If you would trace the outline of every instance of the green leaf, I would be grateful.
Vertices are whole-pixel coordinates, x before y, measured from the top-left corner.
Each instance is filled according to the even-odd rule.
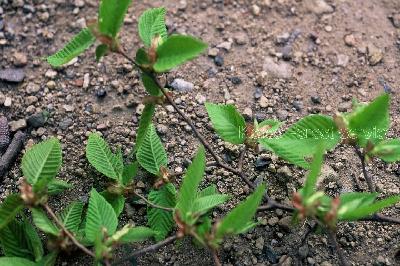
[[[229,104],[225,105],[219,104],[206,103],[205,106],[214,128],[219,136],[224,140],[231,143],[236,144],[240,144],[244,143],[245,137],[245,130],[246,126],[245,121],[243,117],[236,109],[234,105]]]
[[[142,72],[141,76],[143,84],[144,87],[149,94],[153,96],[161,96],[162,94],[162,93],[158,85],[150,75],[144,72]]]
[[[146,240],[154,236],[155,236],[155,232],[151,229],[147,227],[139,226],[137,227],[129,228],[129,230],[119,239],[120,243],[129,244],[127,243],[140,242]]]
[[[99,194],[95,189],[92,188],[87,212],[85,230],[86,237],[90,242],[95,242],[96,238],[100,236],[104,229],[109,236],[113,235],[116,229],[118,224],[118,220],[113,208],[106,200],[106,199]]]
[[[12,221],[17,214],[23,209],[24,205],[24,203],[19,194],[11,194],[6,198],[0,206],[0,229],[4,228],[8,223]]]
[[[164,239],[172,229],[174,225],[174,221],[173,219],[172,212],[156,208],[148,207],[147,212],[147,216],[148,224],[157,234],[155,237],[156,241],[160,241]],[[159,190],[151,190],[148,196],[148,200],[153,203],[159,206],[171,208],[174,208],[176,203],[176,191],[174,185],[170,183],[163,185]]]
[[[162,40],[165,40],[167,37],[167,31],[165,23],[166,8],[162,7],[159,8],[155,8],[146,10],[139,18],[138,28],[139,32],[139,35],[143,42],[147,47],[151,46],[153,38],[157,37],[161,37]]]
[[[309,115],[296,123],[292,126],[281,136],[273,138],[268,138],[260,139],[259,142],[263,147],[272,151],[282,158],[298,166],[308,169],[310,165],[307,159],[313,156],[318,146],[322,144],[325,150],[329,150],[335,147],[340,140],[340,134],[332,118],[324,115]]]
[[[99,62],[102,57],[106,55],[109,50],[109,47],[105,44],[101,44],[97,46],[96,49],[95,53],[96,57],[96,61]]]
[[[141,66],[145,67],[149,67],[151,63],[148,57],[146,50],[142,48],[139,48],[136,53],[135,59],[136,63],[140,65]]]
[[[157,58],[156,62],[153,67],[156,72],[165,72],[186,62],[196,57],[200,54],[207,48],[207,44],[206,44],[200,40],[190,36],[180,35],[172,35],[163,42],[157,49]]]
[[[359,206],[351,211],[346,211],[342,210],[342,212],[339,218],[342,220],[351,221],[360,219],[368,216],[378,212],[382,209],[390,206],[395,204],[400,201],[400,197],[399,195],[395,195],[382,200],[376,201],[373,203],[371,203],[371,198],[367,197]]]
[[[364,148],[366,146],[368,141],[370,141],[374,144],[378,143],[381,140],[383,140],[389,128],[389,103],[390,99],[389,95],[385,93],[378,97],[372,102],[362,108],[357,109],[357,111],[353,113],[348,116],[348,124],[350,133],[357,135],[358,144]]]
[[[125,199],[123,195],[121,195],[113,194],[107,191],[104,191],[100,193],[112,207],[114,210],[117,217],[121,214],[124,209],[125,205]]]
[[[207,187],[199,192],[198,193],[197,198],[200,198],[212,195],[219,193],[218,192],[216,185],[211,185]]]
[[[34,259],[33,255],[26,242],[24,223],[14,220],[11,222],[0,231],[0,246],[2,251],[5,256],[10,257],[21,257],[28,258],[33,260]]]
[[[230,197],[229,195],[221,194],[213,194],[215,195],[204,196],[206,197],[197,198],[194,203],[192,208],[192,212],[201,215],[207,212],[211,209],[226,202]]]
[[[17,257],[0,257],[0,265],[5,266],[38,266],[37,264],[29,260],[23,258]]]
[[[321,146],[317,147],[316,154],[315,152],[314,158],[311,164],[310,171],[307,176],[304,186],[301,191],[302,196],[304,201],[305,201],[315,192],[315,188],[318,178],[319,174],[320,174],[323,161],[323,158],[324,152],[322,144]]]
[[[29,249],[33,255],[35,259],[35,261],[40,261],[42,258],[44,254],[43,246],[40,238],[37,232],[30,222],[25,218],[23,223],[25,235],[26,243]]]
[[[222,240],[223,237],[228,234],[238,234],[242,233],[249,228],[249,225],[252,221],[253,216],[254,216],[261,201],[266,188],[264,184],[258,186],[252,195],[248,196],[246,200],[242,202],[226,215],[221,221],[217,228],[216,234],[216,238]]]
[[[101,0],[98,19],[99,23],[99,29],[101,33],[110,37],[115,38],[117,35],[124,21],[125,15],[132,0]]]
[[[384,161],[387,162],[395,162],[400,160],[400,139],[388,139],[390,140],[385,140],[378,143],[369,154],[370,155],[378,157]]]
[[[254,122],[254,125],[257,137],[259,138],[266,137],[274,133],[280,128],[283,123],[277,120],[270,119],[266,119],[268,120],[265,120],[260,123],[258,123],[256,119]]]
[[[58,179],[55,178],[50,181],[47,186],[49,195],[55,195],[60,193],[64,191],[73,187],[74,186],[70,184],[65,181]]]
[[[337,214],[339,219],[342,219],[343,215],[347,215],[345,213],[352,212],[359,207],[372,204],[375,200],[378,194],[379,193],[367,193],[353,192],[351,193],[347,193],[340,195],[340,205]]]
[[[78,201],[71,203],[68,207],[61,212],[59,216],[66,229],[74,233],[78,233],[79,227],[82,221],[82,213],[84,205],[82,202]]]
[[[55,235],[53,236],[58,236],[60,232],[60,230],[48,217],[41,209],[33,208],[31,210],[34,224],[37,227],[42,231],[48,234]]]
[[[122,176],[122,184],[125,186],[129,185],[137,174],[138,168],[138,163],[136,162],[134,162],[124,166],[124,168]]]
[[[158,175],[161,166],[167,166],[167,155],[165,150],[162,144],[161,140],[157,134],[155,128],[153,124],[150,124],[147,129],[146,135],[144,136],[143,140],[140,145],[137,152],[137,159],[139,164],[146,170],[154,175]]]
[[[57,138],[51,138],[51,139],[44,141],[33,146],[25,153],[22,159],[22,170],[27,182],[34,186],[34,189],[37,191],[43,189],[51,180],[55,178],[61,166],[62,162],[62,157],[61,144]]]
[[[184,177],[177,199],[176,211],[178,211],[181,219],[189,224],[193,222],[191,218],[193,206],[195,202],[197,194],[198,187],[203,178],[204,173],[205,169],[205,150],[203,146],[200,146],[197,153],[187,171]]]
[[[146,134],[148,130],[148,128],[152,122],[152,119],[155,112],[155,105],[153,104],[146,104],[141,115],[139,122],[139,126],[137,130],[136,142],[135,146],[135,150],[138,151],[146,136]]]
[[[88,28],[84,28],[76,35],[73,38],[70,42],[66,44],[66,46],[51,56],[47,57],[47,61],[50,65],[54,67],[58,67],[63,65],[67,63],[82,53],[94,43],[96,39],[95,37]]]
[[[40,260],[37,264],[37,266],[54,266],[56,262],[58,255],[58,251],[52,251]]]
[[[104,175],[112,179],[116,180],[120,180],[123,170],[123,163],[118,156],[114,155],[109,147],[107,143],[99,134],[95,133],[90,133],[88,141],[86,148],[86,156],[91,165],[98,171]]]

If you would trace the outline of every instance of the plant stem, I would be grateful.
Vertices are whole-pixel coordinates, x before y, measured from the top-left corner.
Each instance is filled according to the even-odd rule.
[[[112,265],[118,265],[137,257],[149,252],[155,251],[161,248],[162,247],[167,245],[173,242],[177,239],[177,236],[175,235],[170,237],[169,237],[162,241],[155,244],[142,249],[138,250],[134,252],[130,255],[124,258],[118,260],[112,263]]]
[[[51,208],[46,202],[43,206],[47,212],[56,223],[71,240],[76,246],[88,255],[95,258],[95,254],[91,251],[88,249],[77,240],[72,233],[68,231],[69,230],[65,228],[64,224],[60,221]]]
[[[373,181],[369,175],[366,169],[366,158],[364,153],[360,151],[361,150],[357,147],[353,147],[355,148],[355,151],[361,162],[363,175],[367,183],[368,187],[370,191],[371,192],[375,192],[375,187]]]
[[[294,212],[295,210],[295,208],[291,206],[287,205],[281,204],[275,201],[276,200],[269,199],[267,205],[258,206],[257,211],[265,211],[275,209],[279,209],[284,210],[290,212]]]
[[[336,252],[339,259],[339,265],[342,266],[347,266],[349,265],[342,250],[337,241],[335,233],[328,229],[328,236]]]
[[[378,213],[376,214],[375,214],[370,217],[364,218],[359,220],[362,221],[368,221],[379,222],[383,223],[384,222],[396,224],[400,224],[400,219],[398,218],[391,217],[383,215],[383,214]]]
[[[171,213],[174,209],[173,208],[165,207],[158,205],[155,204],[145,198],[145,197],[134,191],[133,194],[138,197],[142,199],[142,200],[146,202],[145,203],[154,208],[160,209],[168,211],[171,211]]]
[[[218,254],[216,250],[214,249],[209,250],[211,251],[212,255],[215,265],[216,266],[220,266],[222,265],[218,256]]]
[[[18,131],[14,136],[11,142],[6,151],[2,156],[0,159],[0,180],[4,177],[8,170],[15,161],[20,151],[22,150],[25,138],[26,135],[22,132]]]

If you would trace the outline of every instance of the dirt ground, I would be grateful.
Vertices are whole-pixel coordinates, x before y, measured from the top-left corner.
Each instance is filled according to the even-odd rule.
[[[169,1],[133,1],[124,25],[120,41],[131,56],[140,45],[137,35],[137,17],[148,7],[164,6],[168,9],[167,22],[169,31],[197,36],[210,45],[206,54],[167,75],[170,82],[178,78],[195,84],[192,90],[174,92],[175,101],[189,115],[227,161],[234,164],[240,150],[219,140],[212,131],[204,107],[204,101],[234,103],[250,119],[275,118],[284,121],[287,127],[309,113],[334,114],[338,111],[350,110],[352,97],[367,102],[386,90],[391,92],[391,138],[399,135],[400,109],[398,91],[400,80],[400,0],[271,0],[233,1],[229,0]],[[63,208],[73,200],[87,201],[87,194],[93,186],[99,190],[105,187],[106,181],[89,166],[84,155],[84,147],[89,132],[100,131],[113,146],[121,145],[127,156],[133,146],[144,90],[139,81],[137,72],[122,58],[112,54],[96,64],[93,47],[66,68],[54,70],[42,59],[58,49],[85,25],[85,20],[95,17],[98,0],[0,0],[0,70],[17,67],[22,68],[26,75],[24,81],[18,83],[0,82],[0,115],[6,116],[14,129],[22,129],[28,133],[28,146],[50,136],[58,136],[63,145],[64,163],[59,178],[74,184],[74,188],[51,200],[55,209]],[[257,214],[260,226],[246,234],[226,241],[219,255],[224,265],[273,265],[288,257],[282,265],[338,265],[337,258],[324,235],[312,235],[299,250],[297,244],[305,229],[304,224],[289,226],[291,217],[281,210]],[[400,265],[400,226],[364,222],[339,224],[338,239],[351,265]],[[293,191],[301,186],[305,172],[280,160],[268,152],[247,154],[245,166],[248,177],[255,182],[267,182],[271,197],[279,201],[289,203]],[[169,106],[159,107],[154,121],[169,155],[169,170],[182,172],[199,145],[187,126]],[[359,163],[350,147],[340,145],[336,150],[328,154],[321,180],[321,188],[334,195],[344,191],[366,190],[366,184],[362,177]],[[138,260],[138,265],[212,265],[211,254],[185,241],[167,246],[156,253],[147,255]],[[208,169],[204,184],[216,184],[220,192],[233,195],[233,199],[213,212],[214,217],[220,217],[249,193],[249,189],[239,178],[219,169]],[[383,196],[400,194],[400,164],[384,164],[375,159],[368,168]],[[18,188],[17,181],[21,176],[19,160],[0,185],[1,198]],[[144,206],[132,203],[123,214],[123,221],[142,225],[146,223]],[[91,265],[84,255],[79,252],[59,257],[58,265]],[[146,193],[150,187],[149,176],[142,174],[137,178],[142,192]],[[388,215],[400,217],[400,209],[398,205],[383,212]],[[44,111],[49,112],[49,118],[44,124],[37,115]],[[132,246],[119,249],[117,256],[131,253]],[[132,247],[139,248],[152,243],[149,242]]]

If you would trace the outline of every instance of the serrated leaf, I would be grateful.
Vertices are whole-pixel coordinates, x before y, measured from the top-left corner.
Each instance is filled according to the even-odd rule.
[[[198,56],[207,48],[207,44],[206,44],[200,40],[190,36],[180,35],[170,35],[162,44],[158,46],[157,51],[157,58],[156,62],[153,66],[154,70],[159,73],[168,71],[173,68],[178,66]]]
[[[107,201],[112,207],[114,210],[117,217],[121,214],[124,209],[125,205],[125,199],[123,195],[119,195],[110,193],[108,191],[104,191],[100,193]]]
[[[118,220],[113,208],[106,200],[106,199],[99,194],[95,189],[92,189],[90,195],[89,204],[87,212],[85,230],[86,237],[89,241],[94,242],[102,233],[104,229],[109,236],[114,234],[118,224]]]
[[[64,191],[73,187],[73,185],[68,183],[68,182],[58,179],[55,178],[50,181],[47,186],[49,195],[55,195],[60,193]]]
[[[306,201],[315,191],[315,188],[319,174],[320,174],[323,161],[323,158],[324,152],[322,144],[321,146],[317,147],[313,160],[311,164],[310,170],[307,176],[304,186],[301,191],[302,198]]]
[[[24,154],[21,165],[23,173],[28,183],[34,186],[34,189],[37,191],[42,189],[57,175],[62,163],[62,157],[61,144],[57,138],[51,138],[51,139],[44,141],[33,146]]]
[[[151,46],[153,38],[159,36],[164,41],[167,37],[167,31],[165,23],[166,8],[162,7],[159,8],[154,8],[146,10],[139,18],[138,28],[139,32],[139,35],[143,42],[147,47]]]
[[[136,63],[140,65],[141,66],[146,67],[150,66],[151,63],[148,57],[146,50],[142,48],[139,48],[136,53],[135,58]]]
[[[17,257],[0,257],[0,265],[5,266],[38,266],[37,264],[29,260],[23,258]]]
[[[341,214],[340,219],[342,220],[351,221],[360,219],[368,216],[378,212],[384,208],[388,207],[395,204],[400,201],[400,195],[395,195],[397,196],[392,196],[382,200],[376,201],[373,203],[367,202],[367,204],[363,204],[355,209],[346,212]]]
[[[21,257],[28,258],[33,260],[34,258],[32,253],[29,249],[26,242],[24,226],[21,222],[15,220],[11,222],[0,231],[0,246],[2,251],[5,256],[10,257]]]
[[[344,214],[345,216],[347,212],[352,212],[359,207],[372,204],[375,200],[378,194],[379,193],[367,193],[354,192],[350,193],[347,193],[340,195],[340,205],[337,214],[339,219],[341,219]]]
[[[368,140],[375,144],[381,140],[383,140],[389,128],[389,104],[390,98],[386,93],[376,98],[373,102],[361,108],[348,116],[348,124],[350,133],[355,134],[357,137],[358,144],[362,147],[366,147]]]
[[[139,126],[137,130],[137,134],[136,138],[135,149],[137,152],[143,141],[145,139],[148,128],[152,122],[152,119],[155,112],[155,105],[153,104],[146,104],[141,115],[139,122]]]
[[[162,93],[159,87],[152,77],[148,74],[144,72],[142,72],[141,77],[143,84],[144,87],[149,94],[153,96],[161,96],[162,94]]]
[[[264,138],[259,140],[259,143],[265,148],[272,151],[282,158],[298,166],[308,169],[310,165],[307,159],[315,153],[317,147],[322,144],[325,150],[329,150],[335,147],[340,140],[340,134],[332,118],[324,115],[309,115],[296,123],[292,126],[281,136],[274,138]]]
[[[129,185],[137,174],[138,168],[138,163],[136,162],[134,162],[124,166],[124,168],[122,176],[122,184],[125,186]]]
[[[200,146],[194,158],[192,163],[189,167],[183,179],[183,181],[177,197],[176,211],[178,211],[181,219],[189,224],[193,222],[191,217],[194,203],[196,199],[198,187],[203,178],[204,173],[205,169],[205,150],[203,146]]]
[[[240,144],[244,143],[245,137],[245,129],[246,125],[243,117],[236,109],[234,105],[229,104],[225,105],[219,104],[206,103],[205,106],[214,128],[218,135],[224,140],[233,144]]]
[[[129,228],[127,232],[119,239],[120,243],[129,244],[127,243],[140,242],[146,240],[154,236],[155,236],[155,232],[151,229],[147,227],[140,226],[136,227]]]
[[[36,230],[35,229],[25,217],[23,224],[24,228],[24,233],[28,249],[30,250],[34,257],[37,262],[41,260],[44,254],[43,246],[40,238]]]
[[[198,193],[197,198],[205,197],[208,196],[213,195],[218,193],[218,191],[216,185],[211,185],[207,187],[199,192]]]
[[[115,38],[117,35],[124,21],[125,15],[132,0],[101,0],[98,19],[99,25],[99,29],[101,33],[110,37]]]
[[[148,207],[147,212],[148,225],[155,231],[158,233],[155,236],[156,241],[160,241],[164,239],[172,229],[174,225],[174,221],[173,219],[172,212],[156,208]],[[148,200],[153,203],[159,206],[171,208],[174,208],[176,203],[176,191],[174,185],[170,183],[163,185],[159,190],[151,190],[148,196]]]
[[[109,147],[107,143],[99,134],[95,133],[90,133],[88,141],[86,148],[86,156],[91,165],[98,171],[104,175],[115,180],[120,180],[122,175],[123,167],[123,163],[118,156],[114,155]]]
[[[41,259],[37,264],[37,266],[51,266],[55,265],[58,255],[58,251],[52,251]]]
[[[97,46],[96,49],[95,53],[96,57],[96,61],[99,62],[102,57],[106,55],[109,50],[109,47],[105,44],[101,44]]]
[[[233,235],[242,233],[249,228],[249,224],[251,223],[254,216],[261,201],[266,188],[264,184],[258,186],[254,193],[253,193],[231,211],[222,219],[217,228],[216,233],[216,238],[221,240],[224,236],[229,234],[233,234]]]
[[[213,194],[215,195],[210,195],[195,199],[192,209],[192,212],[197,214],[198,215],[204,214],[213,208],[226,202],[230,197],[229,195],[221,194]]]
[[[48,217],[41,209],[33,208],[31,209],[34,225],[42,231],[48,234],[55,235],[53,236],[58,236],[60,232],[60,230]]]
[[[4,228],[8,223],[12,221],[17,214],[23,209],[24,205],[24,203],[19,194],[11,194],[6,198],[0,206],[0,229]]]
[[[280,128],[283,123],[283,122],[276,120],[272,119],[268,119],[261,122],[262,123],[257,123],[257,120],[253,121],[256,123],[254,123],[256,134],[257,137],[260,138],[265,137],[274,133]]]
[[[369,154],[370,155],[378,157],[384,161],[387,162],[395,162],[400,160],[400,139],[390,139],[388,140],[384,140],[378,143]]]
[[[157,134],[155,128],[153,124],[150,124],[147,129],[147,131],[138,149],[137,154],[137,159],[139,164],[146,170],[154,175],[158,175],[161,166],[167,166],[167,155],[165,150],[162,144],[161,140]]]
[[[75,35],[71,41],[67,43],[65,47],[58,51],[54,54],[48,57],[47,58],[47,62],[54,67],[58,67],[63,65],[67,63],[82,53],[94,43],[96,39],[95,37],[88,28],[84,28],[76,35]]]
[[[66,209],[61,212],[59,216],[66,229],[70,231],[70,232],[77,233],[79,229],[79,227],[82,221],[82,213],[84,205],[82,202],[78,201],[71,203]]]

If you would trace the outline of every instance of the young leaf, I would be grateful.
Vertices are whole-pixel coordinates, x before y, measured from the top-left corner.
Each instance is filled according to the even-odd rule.
[[[148,207],[147,212],[148,225],[157,233],[155,236],[156,241],[160,241],[164,239],[172,229],[174,224],[172,213],[168,211],[156,208]],[[165,207],[174,208],[176,203],[176,191],[174,185],[170,183],[163,185],[159,190],[151,190],[148,196],[148,200],[153,203],[160,206]]]
[[[58,236],[60,232],[60,230],[47,216],[41,209],[33,208],[31,209],[34,225],[42,231],[48,234],[50,234],[54,236]]]
[[[154,175],[158,175],[161,166],[167,166],[167,155],[165,150],[159,137],[156,132],[154,125],[150,124],[147,129],[146,135],[145,135],[143,140],[140,145],[137,152],[137,159],[139,164],[146,170]]]
[[[206,44],[200,40],[190,36],[180,35],[172,35],[163,42],[157,49],[157,58],[156,62],[153,66],[154,70],[159,73],[168,71],[173,68],[178,66],[196,57],[200,54],[207,48],[207,44]]]
[[[17,214],[23,209],[24,205],[24,203],[19,194],[11,194],[6,198],[0,206],[0,230],[5,227],[8,223],[12,221]]]
[[[162,93],[159,87],[156,82],[152,79],[150,75],[144,72],[142,72],[141,76],[143,84],[144,87],[149,94],[153,96],[161,96],[162,94]]]
[[[33,260],[33,255],[31,251],[27,245],[26,240],[24,226],[21,222],[15,220],[11,222],[0,231],[0,246],[2,251],[5,256],[10,257],[21,257],[28,258]]]
[[[374,100],[374,101],[355,112],[349,115],[348,122],[349,127],[349,131],[357,136],[358,144],[364,148],[367,144],[368,140],[375,144],[384,138],[386,134],[389,127],[389,102],[390,98],[388,94],[385,93]]]
[[[370,153],[370,155],[378,157],[384,161],[387,162],[395,162],[400,160],[400,139],[388,139],[390,140],[385,140],[378,143],[373,149]]]
[[[125,15],[132,0],[101,0],[98,19],[99,23],[99,29],[101,33],[110,37],[115,38],[117,35],[123,23]]]
[[[106,190],[100,193],[112,207],[114,210],[117,217],[121,214],[125,206],[125,199],[123,195],[119,195],[110,193]]]
[[[135,148],[136,152],[139,149],[144,139],[145,139],[148,128],[152,122],[152,120],[155,110],[155,105],[153,104],[146,104],[141,115],[139,122],[139,126],[137,132]]]
[[[323,156],[324,152],[322,144],[321,146],[317,147],[316,154],[315,152],[314,158],[311,164],[310,171],[306,179],[304,186],[301,191],[302,196],[304,201],[305,200],[306,200],[315,192],[315,188],[319,174],[320,174],[323,161]]]
[[[183,179],[183,181],[177,197],[177,202],[176,209],[179,213],[182,220],[188,223],[191,223],[191,216],[193,207],[197,194],[198,187],[203,178],[204,173],[205,169],[205,150],[203,146],[200,146],[197,153],[187,171]]]
[[[24,219],[23,223],[24,229],[24,233],[26,241],[27,246],[33,255],[35,259],[35,261],[39,261],[42,259],[44,252],[42,243],[40,238],[37,232],[30,222],[25,218]]]
[[[269,119],[262,121],[261,123],[257,123],[257,120],[254,121],[255,128],[256,134],[257,132],[257,137],[262,138],[260,137],[265,137],[266,135],[270,135],[276,132],[280,127],[280,126],[284,123],[277,120]]]
[[[60,219],[64,225],[66,229],[74,233],[77,233],[82,220],[82,213],[84,204],[80,201],[76,201],[76,202],[71,203],[67,208],[60,213]]]
[[[54,67],[58,67],[63,65],[67,63],[82,53],[94,43],[96,39],[95,37],[88,28],[84,28],[76,35],[74,37],[66,46],[51,56],[47,57],[47,61],[50,65]]]
[[[164,41],[167,37],[167,31],[165,23],[165,17],[166,11],[164,7],[159,8],[155,8],[146,10],[139,18],[138,28],[139,30],[139,35],[143,42],[147,47],[151,46],[153,38],[159,36]]]
[[[221,194],[215,194],[213,195],[206,196],[199,198],[197,198],[194,203],[192,208],[192,212],[198,214],[203,214],[207,212],[211,209],[215,207],[224,203],[225,202],[230,198],[229,195]]]
[[[132,182],[134,178],[137,174],[138,168],[138,163],[136,162],[134,162],[124,166],[124,168],[122,176],[122,185],[126,186],[128,185]]]
[[[37,264],[31,261],[24,258],[16,257],[0,257],[0,265],[5,266],[38,266]]]
[[[35,189],[38,190],[43,189],[57,174],[61,166],[62,160],[62,156],[61,145],[58,139],[54,138],[42,142],[35,145],[28,150],[25,154],[22,159],[22,170],[27,182],[34,186]]]
[[[219,193],[218,192],[216,185],[211,185],[207,187],[199,192],[198,193],[197,198],[200,198],[212,195]]]
[[[120,243],[128,244],[129,243],[138,242],[146,240],[154,236],[155,236],[155,232],[151,229],[147,227],[139,226],[140,227],[135,227],[131,228],[119,239]]]
[[[123,163],[118,156],[114,155],[111,151],[107,143],[99,134],[95,133],[90,133],[88,141],[86,148],[86,156],[91,165],[98,171],[104,175],[115,180],[120,180],[123,170]]]
[[[96,61],[99,62],[102,57],[106,55],[109,50],[109,47],[105,44],[101,44],[97,46],[96,49],[95,53],[96,57]]]
[[[88,209],[87,212],[85,230],[86,237],[89,241],[94,242],[98,237],[102,235],[104,229],[109,236],[114,234],[118,224],[118,220],[116,215],[111,205],[93,188],[91,191]]]
[[[253,216],[254,216],[261,201],[266,188],[264,184],[258,186],[252,195],[248,196],[246,200],[242,202],[237,206],[223,218],[217,228],[216,233],[216,238],[222,240],[223,237],[228,234],[237,234],[241,233],[249,228],[249,225],[252,221]]]
[[[145,67],[149,67],[151,64],[150,60],[149,59],[148,55],[145,49],[141,48],[139,48],[136,53],[135,57],[135,61],[141,66]]]
[[[214,128],[220,137],[224,140],[231,143],[236,144],[242,144],[245,139],[245,129],[246,125],[243,116],[238,112],[234,106],[230,104],[226,105],[219,104],[206,103],[205,106]]]
[[[70,184],[65,181],[58,179],[55,178],[50,181],[47,186],[49,195],[55,195],[60,193],[67,189],[69,189],[73,187],[74,186]]]
[[[292,126],[281,136],[274,138],[268,138],[260,139],[259,141],[262,146],[276,153],[277,155],[290,162],[301,167],[308,169],[311,165],[306,161],[307,157],[313,156],[317,147],[322,144],[325,150],[329,150],[335,147],[340,140],[340,134],[332,118],[324,115],[309,115],[296,123]]]
[[[41,259],[37,264],[37,266],[54,266],[56,262],[58,255],[59,251],[52,251]]]
[[[339,219],[341,219],[344,214],[345,216],[347,212],[352,212],[356,209],[363,206],[372,204],[375,200],[378,194],[379,193],[367,193],[354,192],[350,193],[347,193],[340,195],[340,205],[337,214]]]
[[[400,201],[400,195],[395,195],[397,196],[392,196],[382,200],[376,201],[373,203],[370,202],[370,200],[355,209],[351,211],[347,211],[341,214],[340,219],[342,220],[351,221],[360,219],[366,217],[375,213],[379,211],[384,208],[388,207]]]

